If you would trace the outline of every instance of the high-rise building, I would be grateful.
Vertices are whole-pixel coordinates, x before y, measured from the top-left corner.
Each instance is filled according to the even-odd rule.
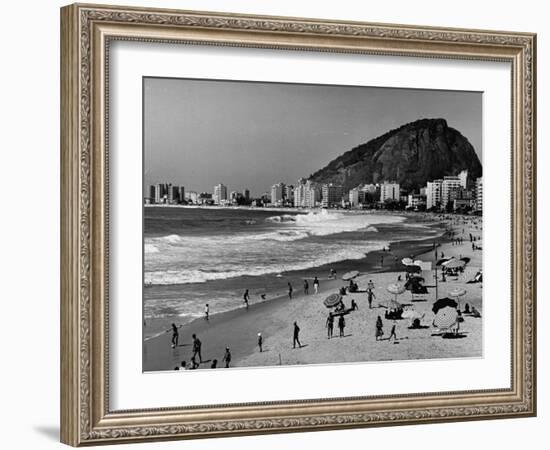
[[[282,204],[284,199],[285,187],[284,183],[277,183],[271,187],[271,204],[277,205],[281,205]]]
[[[445,176],[442,183],[441,194],[441,208],[446,209],[448,205],[453,203],[457,195],[458,190],[466,186],[462,186],[462,179],[458,176]]]
[[[293,205],[294,203],[294,191],[295,189],[293,185],[287,185],[285,186],[284,197],[285,203],[288,204]]]
[[[214,192],[213,196],[214,204],[218,204],[217,205],[221,204],[227,200],[227,187],[223,184],[219,184],[215,186],[214,187]]]
[[[167,194],[167,198],[168,204],[173,204],[178,203],[179,199],[179,187],[171,184],[168,184]]]
[[[344,189],[343,191],[343,186],[330,183],[331,184],[322,184],[322,208],[329,208],[333,207],[340,206],[342,200]]]
[[[465,189],[469,186],[467,186],[468,178],[468,171],[469,170],[465,169],[458,174],[458,179],[459,177],[461,187]]]
[[[242,192],[243,197],[247,203],[250,199],[250,192],[249,190],[245,188]]]
[[[309,180],[305,183],[304,194],[304,206],[310,208],[316,207],[321,200],[321,187],[316,183]]]
[[[439,179],[427,183],[426,190],[426,207],[428,210],[432,208],[440,208],[442,200],[441,199],[441,195],[443,180]]]
[[[179,203],[183,203],[185,201],[186,197],[185,192],[185,188],[184,186],[180,186],[179,188],[178,195],[178,199]]]
[[[387,200],[400,201],[400,187],[399,183],[384,182],[380,186],[380,201],[383,202]]]
[[[357,207],[362,204],[365,203],[365,198],[367,193],[368,192],[364,190],[363,191],[362,186],[357,186],[349,191],[349,202],[351,207]]]
[[[476,179],[475,184],[475,211],[477,212],[482,213],[483,209],[483,181],[482,177],[480,177]]]
[[[294,189],[294,194],[293,203],[294,207],[305,207],[305,191],[306,181],[302,178],[300,179],[299,179],[298,183]]]
[[[184,197],[187,201],[191,203],[196,204],[199,202],[199,196],[197,192],[193,191],[189,191],[185,193],[185,197]]]
[[[158,183],[155,187],[155,193],[154,202],[157,204],[163,203],[163,199],[164,195],[163,190],[163,185],[159,184]]]
[[[156,186],[154,185],[150,185],[149,188],[149,202],[151,203],[155,203],[155,200],[157,196],[156,193]]]

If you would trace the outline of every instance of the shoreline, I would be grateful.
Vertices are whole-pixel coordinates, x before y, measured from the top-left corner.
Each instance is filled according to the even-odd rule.
[[[251,300],[250,304],[275,300],[286,296],[286,282],[291,281],[296,293],[302,291],[302,279],[308,279],[310,283],[310,290],[312,291],[313,274],[317,276],[322,283],[333,281],[322,274],[327,274],[331,269],[336,268],[340,274],[353,270],[366,264],[370,266],[363,269],[373,272],[381,269],[373,268],[372,255],[388,255],[388,253],[382,253],[380,249],[369,250],[361,259],[348,259],[321,264],[317,266],[280,272],[281,283],[278,287],[270,286],[270,290],[263,290],[263,294],[268,298],[257,301]],[[173,323],[180,325],[185,325],[203,318],[202,308],[200,314],[174,315],[166,315],[159,317],[143,317],[143,337],[144,341],[157,337]],[[448,230],[448,226],[440,222],[436,222],[432,219],[426,220],[426,216],[415,214],[407,216],[393,214],[403,218],[401,225],[410,226],[420,225],[435,231],[438,235],[412,239],[405,238],[388,241],[384,245],[395,246],[410,241],[411,247],[414,243],[421,245],[426,242],[431,242],[435,239],[442,239]],[[235,310],[240,310],[239,305],[215,313],[211,312],[210,317]],[[247,276],[241,276],[234,279],[242,278],[242,293],[247,286]],[[255,277],[275,276],[275,273],[259,275]],[[239,304],[243,304],[240,298],[240,293],[234,297],[239,299]],[[164,284],[152,288],[166,288]],[[228,280],[212,280],[216,283]],[[173,288],[179,286],[175,284],[168,286]],[[375,226],[380,227],[385,225],[372,224]],[[260,295],[257,291],[254,295]],[[299,284],[294,284],[299,280]]]
[[[313,296],[303,294],[301,285],[294,291],[296,295],[290,301],[286,295],[276,296],[257,303],[251,303],[248,309],[242,307],[212,314],[208,321],[200,317],[182,325],[179,330],[179,345],[174,351],[170,347],[171,333],[161,332],[143,340],[143,371],[171,370],[183,360],[189,360],[191,352],[191,337],[194,333],[202,340],[204,356],[216,353],[220,365],[222,351],[227,346],[231,347],[233,361],[237,361],[254,351],[256,344],[257,329],[261,329],[264,339],[269,339],[279,323],[270,325],[271,317],[276,311]],[[439,246],[449,241],[444,224],[426,224],[441,230],[440,235],[419,240],[403,240],[390,243],[389,251],[375,250],[370,252],[361,260],[350,261],[362,275],[402,272],[401,259],[412,255],[416,257],[431,252],[434,243]],[[347,283],[338,278],[330,280],[322,279],[319,294],[325,296]],[[379,266],[380,256],[387,257],[383,266]],[[173,319],[164,318],[157,320],[169,322]],[[236,336],[235,329],[242,332]],[[255,324],[255,329],[251,328],[250,324]],[[312,285],[309,291],[313,291]],[[177,323],[177,319],[172,320]]]

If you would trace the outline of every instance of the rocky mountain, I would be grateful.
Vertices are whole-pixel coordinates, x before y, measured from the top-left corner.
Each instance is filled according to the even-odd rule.
[[[407,190],[423,187],[428,181],[450,175],[455,175],[467,168],[470,177],[476,178],[482,176],[482,165],[472,145],[459,131],[448,126],[446,120],[439,118],[437,119],[423,119],[409,123],[358,146],[336,158],[327,165],[310,176],[310,180],[322,183],[334,183],[343,186],[347,190],[364,183],[376,183],[386,181],[396,181]]]

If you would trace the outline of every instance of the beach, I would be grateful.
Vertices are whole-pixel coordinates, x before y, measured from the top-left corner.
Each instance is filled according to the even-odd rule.
[[[444,282],[438,275],[437,298],[447,297],[450,290],[464,289],[467,293],[458,299],[460,309],[474,306],[483,315],[481,283],[467,284],[482,267],[482,250],[471,250],[470,233],[477,238],[476,245],[482,248],[482,218],[450,215],[440,220],[430,220],[439,231],[435,237],[391,242],[388,246],[369,251],[364,258],[347,262],[342,268],[352,268],[361,272],[355,280],[360,292],[344,295],[343,300],[347,307],[353,298],[359,308],[345,316],[346,323],[344,338],[340,336],[336,325],[333,338],[328,339],[325,323],[329,311],[323,304],[324,298],[348,284],[340,279],[343,272],[339,269],[335,279],[327,280],[328,265],[322,268],[319,293],[314,295],[310,279],[309,294],[305,295],[296,273],[282,273],[279,283],[283,287],[266,301],[251,300],[249,308],[242,306],[218,313],[211,310],[209,320],[199,317],[179,325],[179,342],[176,348],[171,347],[171,331],[167,331],[166,319],[147,319],[143,353],[143,371],[172,370],[184,360],[189,361],[193,353],[192,335],[196,334],[202,342],[202,363],[199,368],[209,368],[212,360],[217,359],[220,368],[226,347],[230,348],[232,356],[231,368],[283,365],[340,363],[421,359],[482,357],[482,318],[465,315],[456,339],[447,338],[432,325],[434,314],[431,307],[436,299],[434,270],[422,272],[429,294],[414,296],[408,291],[398,296],[398,300],[406,309],[413,309],[423,316],[421,322],[422,328],[409,330],[410,320],[405,319],[394,321],[385,319],[385,303],[395,297],[385,289],[390,284],[406,278],[401,260],[408,257],[436,263],[435,245],[438,257],[471,258],[459,277],[448,277]],[[378,315],[382,318],[384,334],[378,342],[375,337],[375,325]],[[374,299],[371,310],[368,305],[366,289],[370,279],[374,284]],[[299,337],[302,347],[293,348],[293,322],[300,327]],[[293,281],[293,298],[289,299],[285,292],[286,276]],[[394,324],[397,339],[387,340]],[[263,337],[262,353],[257,344],[259,332]],[[456,238],[462,238],[462,244],[456,242]]]

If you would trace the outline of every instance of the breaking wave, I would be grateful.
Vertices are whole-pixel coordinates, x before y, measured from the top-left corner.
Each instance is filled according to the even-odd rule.
[[[278,263],[259,265],[244,265],[240,267],[226,270],[222,267],[218,267],[205,270],[170,270],[145,272],[145,283],[152,285],[165,285],[199,283],[204,283],[208,281],[227,279],[243,276],[259,276],[300,270],[304,270],[328,264],[346,260],[356,260],[363,259],[368,252],[390,244],[383,242],[376,242],[353,246],[352,248],[348,245],[344,248],[335,249],[331,252],[323,254],[316,258],[309,259],[306,261],[299,261],[289,264],[284,264]]]

